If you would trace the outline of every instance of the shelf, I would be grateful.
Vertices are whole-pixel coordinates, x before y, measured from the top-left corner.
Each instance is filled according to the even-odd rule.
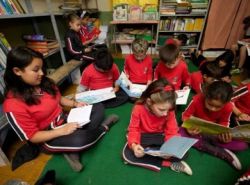
[[[59,46],[58,48],[54,48],[49,50],[47,54],[44,55],[44,58],[46,58],[60,51],[60,50]]]
[[[173,33],[177,32],[182,33],[197,33],[201,32],[201,30],[199,31],[174,31],[176,30],[169,31],[159,30],[159,33]]]
[[[198,14],[160,14],[160,17],[205,17],[205,14],[200,14],[196,13]]]
[[[112,21],[109,23],[115,25],[118,24],[157,24],[160,22],[157,20],[140,20],[136,21]]]
[[[111,43],[114,44],[132,44],[133,40],[134,39],[130,39],[128,40],[112,40]],[[154,40],[150,41],[147,42],[151,44],[156,44],[156,41]]]
[[[6,15],[2,15],[1,14],[0,19],[13,19],[28,18],[39,17],[50,16],[50,14],[48,13],[34,13],[30,14],[20,14]]]

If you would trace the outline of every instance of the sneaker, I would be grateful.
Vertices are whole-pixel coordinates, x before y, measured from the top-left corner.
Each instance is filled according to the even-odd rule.
[[[226,157],[226,158],[228,161],[229,162],[238,170],[241,170],[242,168],[241,163],[238,158],[234,153],[227,149],[224,149],[224,150],[227,154],[228,155],[231,157]]]
[[[113,115],[107,116],[109,117],[105,119],[101,125],[105,127],[107,131],[108,130],[119,120],[119,117],[115,114],[111,114]]]
[[[173,162],[170,167],[170,169],[177,172],[181,172],[185,173],[189,175],[192,175],[192,171],[188,164],[186,162],[182,161],[178,162]]]
[[[83,169],[83,165],[80,163],[78,154],[64,154],[64,156],[67,161],[71,167],[75,172],[79,172]]]

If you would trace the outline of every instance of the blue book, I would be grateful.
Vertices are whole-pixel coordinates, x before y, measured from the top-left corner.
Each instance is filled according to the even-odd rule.
[[[180,159],[184,158],[183,157],[186,153],[198,140],[196,139],[185,137],[178,136],[174,136],[167,141],[157,150],[152,148],[148,148],[144,149],[144,153],[150,155],[164,158],[171,157],[175,157]]]

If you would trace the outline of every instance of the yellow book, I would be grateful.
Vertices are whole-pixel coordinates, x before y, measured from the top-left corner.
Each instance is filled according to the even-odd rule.
[[[204,18],[196,18],[194,24],[193,32],[194,31],[201,31],[203,27],[204,22]]]
[[[185,24],[184,31],[193,31],[194,25],[194,19],[190,18],[186,18],[185,20]]]

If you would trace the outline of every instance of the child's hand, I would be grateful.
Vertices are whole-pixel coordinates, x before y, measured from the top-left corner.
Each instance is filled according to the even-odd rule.
[[[68,135],[73,133],[74,132],[79,128],[80,128],[79,124],[75,122],[71,123],[67,123],[58,128],[57,128],[59,132],[60,132],[62,136],[64,135]]]
[[[228,143],[232,141],[232,137],[231,133],[227,132],[225,133],[219,134],[218,137],[219,141],[224,143]]]
[[[114,93],[118,92],[119,90],[119,86],[115,86],[113,89]]]
[[[77,109],[77,107],[87,106],[89,104],[85,102],[75,102],[74,105]]]
[[[238,116],[238,119],[241,121],[250,121],[250,116],[248,114],[242,113]]]
[[[132,149],[134,153],[134,155],[138,158],[140,158],[144,156],[145,155],[144,152],[144,148],[139,144],[137,144],[133,143],[132,145]]]
[[[196,135],[200,134],[201,130],[197,127],[194,127],[187,129],[187,132],[191,135]]]
[[[91,52],[92,48],[91,50],[91,47],[87,47],[87,49],[86,47],[84,51],[87,52],[85,53]]]

